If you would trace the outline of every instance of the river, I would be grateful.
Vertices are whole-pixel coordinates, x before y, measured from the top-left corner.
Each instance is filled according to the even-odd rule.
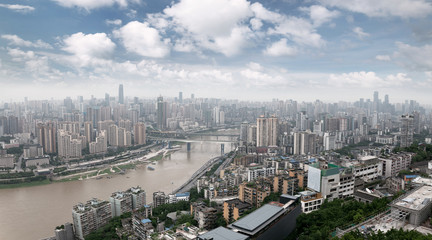
[[[158,161],[156,165],[152,165],[155,169],[154,171],[148,170],[145,164],[133,170],[128,170],[125,175],[111,175],[113,178],[91,179],[80,181],[62,182],[39,186],[10,189],[0,189],[0,239],[23,240],[33,240],[53,236],[55,227],[66,222],[72,222],[72,207],[80,202],[85,202],[94,197],[109,201],[110,193],[120,190],[125,190],[133,186],[139,185],[146,191],[148,203],[152,201],[152,193],[159,190],[169,193],[187,181],[192,174],[211,158],[220,155],[221,142],[201,142],[191,143],[191,149],[189,153],[185,145],[165,159]],[[235,147],[230,143],[225,143],[225,152],[231,151]],[[203,139],[216,140],[216,137],[203,137]],[[238,130],[227,130],[230,134],[238,132]],[[228,137],[218,137],[219,141]],[[202,139],[197,136],[197,140]]]

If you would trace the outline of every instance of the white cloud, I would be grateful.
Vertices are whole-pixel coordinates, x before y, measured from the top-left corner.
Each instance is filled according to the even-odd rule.
[[[270,46],[266,47],[268,48],[264,50],[264,54],[272,56],[293,56],[297,54],[297,49],[293,47],[288,46],[287,43],[287,39],[284,38],[279,41],[274,43]]]
[[[340,12],[335,10],[331,11],[324,7],[319,5],[313,5],[309,7],[305,7],[299,8],[303,11],[307,12],[310,16],[310,17],[313,22],[314,26],[318,27],[325,23],[330,22],[331,20],[340,16]]]
[[[12,60],[18,62],[27,60],[36,58],[35,57],[35,53],[32,51],[24,51],[20,49],[16,48],[18,49],[12,48],[13,49],[8,48],[8,53],[12,58]]]
[[[360,27],[355,27],[354,29],[353,27],[353,31],[357,36],[358,38],[363,39],[364,37],[368,37],[371,35],[368,33],[364,32],[364,30]]]
[[[169,18],[171,22],[169,25],[174,26],[175,31],[184,36],[190,36],[198,46],[218,52],[227,56],[231,56],[239,53],[247,44],[252,32],[244,23],[253,15],[248,1],[244,0],[232,1],[234,0],[221,0],[217,1],[207,0],[183,0],[164,10],[165,17],[159,17],[164,20]]]
[[[130,3],[138,3],[141,1],[137,0],[51,0],[57,3],[59,5],[70,8],[75,7],[86,9],[87,11],[98,8],[104,7],[108,7],[112,6],[116,4],[122,8],[126,8]]]
[[[388,17],[415,18],[419,18],[424,17],[432,13],[432,5],[430,1],[424,0],[378,0],[380,1],[372,0],[352,0],[348,1],[344,0],[320,0],[321,3],[328,6],[349,10],[349,11],[361,13],[371,17]]]
[[[162,41],[159,33],[157,29],[150,27],[148,23],[145,22],[143,23],[136,21],[132,21],[127,24],[119,29],[114,31],[114,35],[119,38],[120,38],[123,44],[127,51],[135,53],[144,56],[148,57],[161,58],[169,55],[170,49],[169,45],[167,40]]]
[[[380,61],[390,61],[391,59],[389,55],[377,55],[375,58]]]
[[[0,7],[6,8],[20,13],[27,13],[31,12],[35,10],[35,8],[31,6],[15,4],[0,4]]]
[[[408,78],[406,74],[402,73],[398,73],[395,75],[389,75],[384,78],[377,76],[375,72],[366,72],[363,71],[359,72],[354,72],[339,74],[332,74],[329,76],[328,83],[330,87],[335,87],[348,89],[351,88],[372,88],[374,89],[384,87],[389,87],[402,86],[405,84],[410,83],[413,79]]]
[[[81,67],[93,64],[98,64],[105,61],[113,52],[116,46],[111,40],[105,33],[85,34],[79,32],[67,37],[63,41],[64,45],[63,50],[73,54],[76,58],[71,60]]]
[[[122,20],[121,19],[117,19],[111,20],[107,19],[106,21],[105,19],[105,23],[108,25],[120,25],[122,24]]]
[[[410,69],[421,70],[432,71],[432,45],[427,44],[423,46],[412,46],[408,44],[397,42],[396,45],[398,47],[398,51],[394,53],[393,57],[397,62],[406,67]]]
[[[9,44],[19,46],[29,47],[42,48],[52,49],[52,46],[49,44],[41,40],[38,40],[35,42],[28,41],[21,38],[16,35],[12,35],[6,34],[5,35],[1,35],[1,38],[5,39],[9,41]]]
[[[251,69],[251,70],[258,71],[262,71],[263,69],[263,68],[259,63],[253,62],[249,62],[247,65],[247,67]]]
[[[269,34],[278,34],[286,36],[299,45],[303,45],[315,47],[321,47],[325,45],[325,42],[317,32],[316,34],[316,30],[312,24],[308,21],[304,19],[296,17],[289,17],[284,19],[281,23],[274,28],[269,30]]]

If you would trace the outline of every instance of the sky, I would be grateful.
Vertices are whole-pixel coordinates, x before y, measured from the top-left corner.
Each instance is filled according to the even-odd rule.
[[[27,96],[29,100],[50,99],[61,99],[81,95],[88,99],[91,95],[101,98],[107,93],[117,97],[119,83],[124,85],[125,96],[145,98],[155,98],[160,95],[174,98],[180,90],[186,98],[193,93],[198,97],[265,101],[275,99],[295,99],[301,101],[312,101],[318,99],[325,101],[354,101],[360,98],[373,98],[373,91],[379,91],[381,100],[388,93],[391,102],[401,102],[410,98],[424,104],[431,104],[432,76],[432,0],[270,0],[262,1],[234,0],[152,0],[47,0],[43,1],[21,0],[1,0],[0,8],[0,101],[22,101]]]

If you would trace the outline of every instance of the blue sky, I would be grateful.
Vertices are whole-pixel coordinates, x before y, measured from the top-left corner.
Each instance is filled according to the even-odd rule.
[[[25,95],[30,99],[61,98],[78,95],[103,97],[106,92],[115,96],[119,82],[125,85],[125,95],[151,98],[159,95],[174,96],[181,90],[187,96],[192,92],[198,97],[209,97],[252,100],[284,99],[337,101],[342,100],[353,101],[361,97],[371,98],[374,90],[390,95],[390,100],[400,102],[406,99],[413,99],[430,105],[432,84],[432,2],[428,0],[329,0],[303,1],[191,0],[167,1],[125,0],[89,0],[5,1],[0,2],[0,82],[3,89],[0,100],[22,100]]]

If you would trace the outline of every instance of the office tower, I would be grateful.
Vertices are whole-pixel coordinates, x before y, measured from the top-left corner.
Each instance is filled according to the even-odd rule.
[[[380,109],[380,108],[379,104],[380,106],[378,91],[376,91],[374,92],[373,105],[373,110],[378,112]]]
[[[112,217],[111,208],[111,204],[107,201],[102,201],[97,199],[93,199],[84,204],[80,203],[72,208],[72,212],[75,234],[78,239],[83,240],[85,236],[98,229],[106,225]]]
[[[256,142],[257,146],[275,146],[277,145],[278,125],[278,119],[275,117],[266,118],[263,116],[259,117],[261,118],[257,118],[257,135],[256,133],[257,138]]]
[[[64,106],[66,107],[66,111],[69,113],[72,112],[72,111],[74,107],[72,100],[70,97],[66,97],[68,98],[64,99]]]
[[[196,97],[195,96],[194,94],[191,94],[191,98],[192,100]]]
[[[166,129],[167,111],[167,102],[164,102],[162,96],[159,96],[157,100],[157,122],[158,128],[162,130],[165,129]]]
[[[141,145],[146,143],[146,127],[144,123],[140,122],[138,123],[136,123],[134,127],[134,144],[137,145]]]
[[[179,92],[179,98],[178,96],[179,102],[179,103],[183,103],[183,93],[181,92]]]
[[[119,91],[118,98],[119,96],[118,103],[120,104],[124,104],[124,95],[123,88],[123,84],[120,84],[119,87]]]
[[[104,102],[105,106],[109,106],[110,104],[110,95],[107,93],[105,93],[105,104]]]
[[[411,146],[413,142],[414,122],[414,117],[411,115],[402,115],[401,118],[401,126],[400,131],[401,129],[400,142],[400,147],[407,147]]]
[[[55,153],[57,152],[56,141],[56,128],[54,124],[55,123],[49,122],[49,123],[42,124],[44,123],[39,123],[37,126],[38,143],[43,146],[44,152],[47,153]]]

